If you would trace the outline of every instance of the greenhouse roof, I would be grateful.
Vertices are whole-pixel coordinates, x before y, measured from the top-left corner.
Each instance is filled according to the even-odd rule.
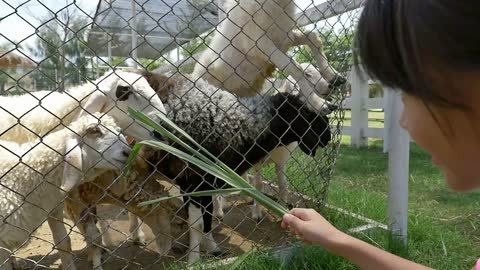
[[[93,25],[88,38],[88,46],[93,50],[92,54],[99,56],[108,56],[109,39],[110,43],[112,56],[131,56],[132,50],[132,32],[134,32],[137,40],[136,52],[138,57],[144,58],[155,59],[176,47],[187,42],[215,26],[218,21],[218,8],[215,0],[212,4],[211,0],[100,0],[95,13]]]

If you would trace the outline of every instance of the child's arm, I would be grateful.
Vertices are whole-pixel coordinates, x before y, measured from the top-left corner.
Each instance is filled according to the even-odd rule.
[[[293,209],[289,215],[285,215],[282,222],[282,227],[288,229],[300,239],[309,244],[318,245],[337,255],[344,257],[363,269],[386,269],[393,270],[400,269],[419,270],[432,269],[425,266],[420,265],[397,256],[380,249],[348,235],[338,230],[313,209]]]

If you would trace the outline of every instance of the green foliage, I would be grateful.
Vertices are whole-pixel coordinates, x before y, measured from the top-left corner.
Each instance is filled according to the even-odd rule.
[[[142,58],[138,60],[140,67],[149,71],[152,71],[160,67],[165,65],[167,63],[165,59],[166,58],[160,58],[155,60]]]
[[[87,69],[89,62],[85,55],[88,48],[86,44],[89,30],[90,18],[78,12],[75,12],[66,8],[55,15],[51,15],[38,19],[42,23],[37,32],[38,37],[36,44],[27,48],[33,55],[42,60],[38,68],[40,72],[33,75],[39,83],[38,88],[42,89],[57,88],[61,90],[65,89],[65,84],[78,84],[84,82],[86,77],[88,76]]]
[[[198,37],[183,45],[182,44],[182,48],[181,53],[183,57],[189,57],[206,49],[208,45],[211,41],[212,40],[214,31],[213,31],[209,33],[209,34]]]
[[[345,74],[353,63],[352,52],[352,47],[354,36],[353,30],[349,29],[343,29],[341,33],[336,33],[332,30],[324,31],[320,31],[319,33],[324,45],[324,50],[329,63],[338,71]],[[311,49],[307,46],[302,45],[297,48],[291,49],[289,53],[294,57],[297,62],[302,63],[308,62],[313,63],[315,62],[313,58]]]

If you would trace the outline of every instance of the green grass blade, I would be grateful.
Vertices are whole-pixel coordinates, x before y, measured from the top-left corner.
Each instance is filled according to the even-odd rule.
[[[159,118],[189,140],[207,155],[211,157],[211,160],[198,151],[194,149],[186,143],[141,112],[129,108],[129,113],[136,119],[151,127],[158,132],[176,142],[181,146],[191,152],[194,156],[188,154],[172,146],[156,141],[145,141],[138,143],[147,145],[167,151],[184,160],[193,164],[203,170],[224,181],[235,188],[239,189],[243,189],[242,193],[256,200],[263,206],[277,215],[281,217],[289,211],[286,208],[274,201],[264,194],[254,188],[249,182],[244,179],[233,170],[209,152],[199,144],[195,140],[179,127],[176,125],[164,115],[158,115]],[[194,196],[195,192],[191,194]]]
[[[168,196],[148,201],[143,202],[138,204],[138,206],[145,206],[147,205],[156,203],[174,198],[177,198],[186,196],[197,197],[205,196],[226,195],[234,195],[241,194],[246,189],[232,188],[229,188],[225,189],[221,189],[204,191],[200,191],[188,193],[172,196]]]
[[[156,148],[166,151],[176,156],[181,159],[191,163],[196,166],[200,168],[210,174],[225,181],[229,184],[236,188],[240,188],[235,181],[231,181],[231,178],[222,170],[217,167],[219,166],[213,166],[204,162],[203,161],[180,150],[176,148],[159,141],[143,141],[138,143],[139,144],[147,145]]]
[[[248,188],[253,187],[246,181],[233,170],[228,166],[221,161],[193,139],[189,134],[184,131],[179,127],[165,115],[161,114],[163,115],[157,115],[160,119],[183,136],[186,138],[201,150],[218,164],[236,179],[236,181],[248,183],[249,184],[243,187]],[[162,129],[168,132],[164,127],[159,126],[159,129]],[[176,139],[180,140],[179,138]]]
[[[131,116],[149,126],[161,134],[173,140],[196,156],[200,158],[204,162],[212,165],[216,163],[228,173],[232,178],[229,182],[233,180],[235,184],[232,186],[240,186],[244,188],[253,188],[253,186],[240,176],[233,170],[209,152],[199,144],[195,140],[179,127],[170,120],[164,115],[158,115],[161,120],[165,122],[178,132],[190,140],[204,152],[212,158],[209,159],[201,153],[193,148],[176,136],[157,123],[141,112],[130,108],[128,110]],[[210,160],[212,159],[215,161]]]
[[[137,157],[141,149],[141,145],[136,144],[138,145],[134,145],[127,161],[127,166],[126,164],[125,168],[122,173],[123,177],[128,178],[130,174],[131,170],[132,165],[133,167],[134,161]]]
[[[138,111],[129,107],[128,110],[129,114],[135,119],[139,121],[152,128],[163,136],[168,138],[177,143],[181,146],[207,163],[215,163],[211,160],[206,157],[199,151],[194,149],[175,135],[162,126],[157,123],[140,111]],[[180,127],[176,126],[171,126],[178,132],[184,131],[179,128]],[[169,119],[162,115],[157,116],[162,119]]]

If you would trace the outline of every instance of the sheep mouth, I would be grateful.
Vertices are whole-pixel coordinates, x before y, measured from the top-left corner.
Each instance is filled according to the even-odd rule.
[[[115,158],[112,160],[123,165],[124,164],[128,161],[128,158],[123,159],[119,159]]]

